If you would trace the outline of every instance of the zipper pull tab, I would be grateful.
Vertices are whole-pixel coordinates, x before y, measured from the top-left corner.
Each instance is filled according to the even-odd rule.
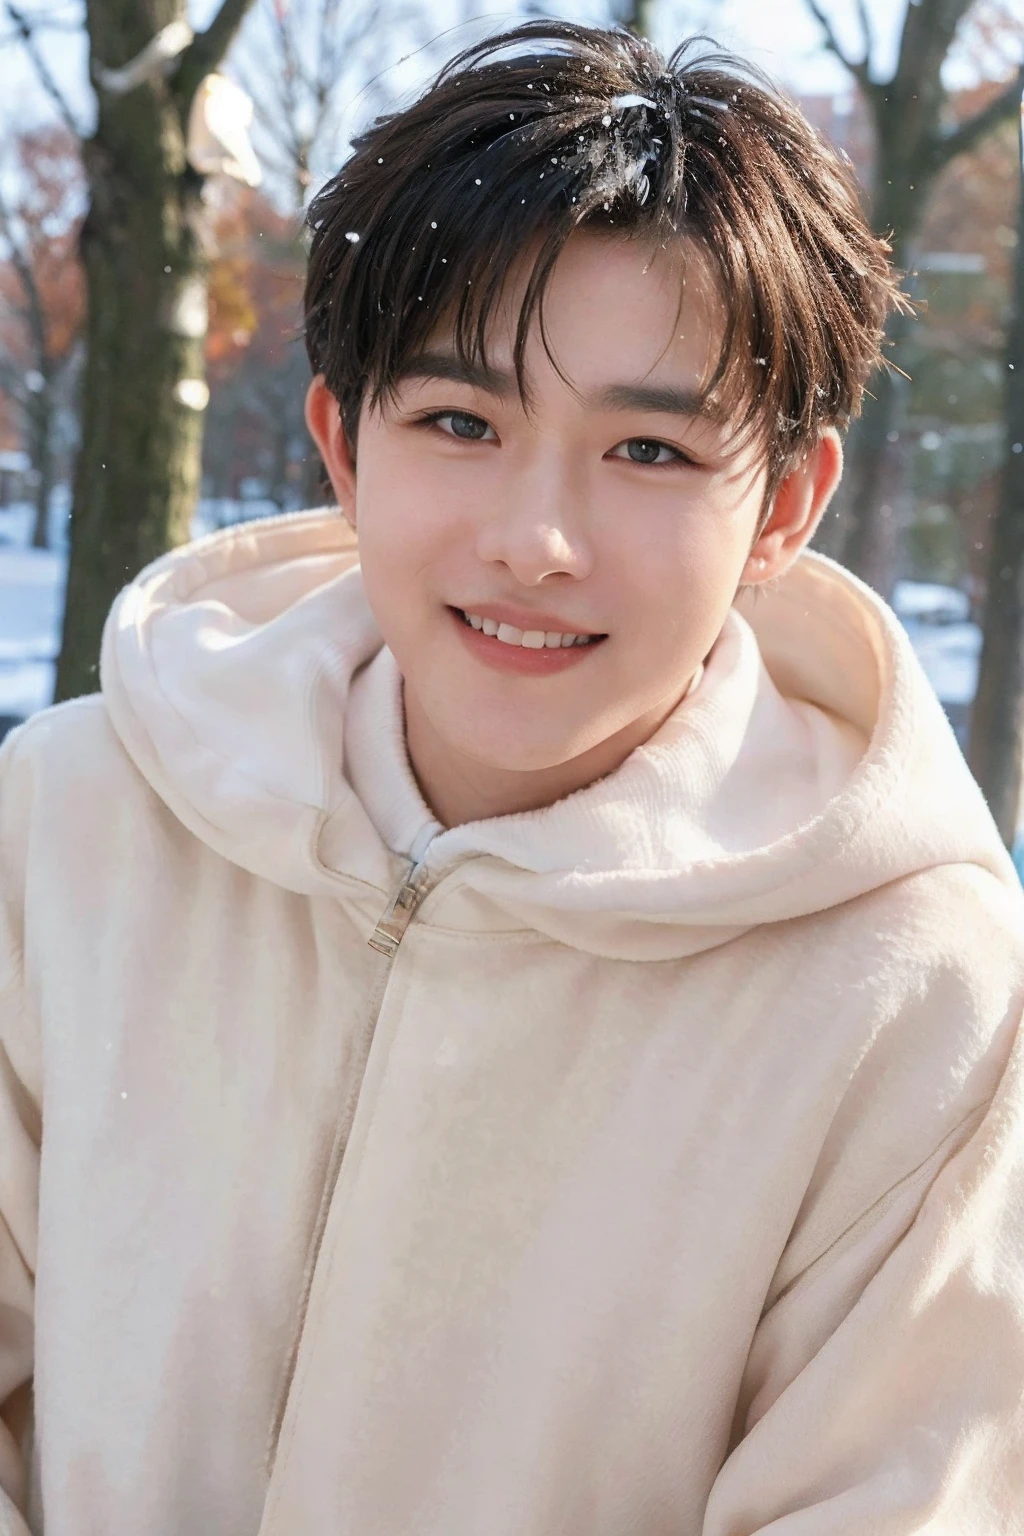
[[[368,942],[371,947],[389,958],[393,958],[414,912],[426,891],[414,881],[419,864],[411,860],[405,878],[396,891],[377,924],[373,934]]]

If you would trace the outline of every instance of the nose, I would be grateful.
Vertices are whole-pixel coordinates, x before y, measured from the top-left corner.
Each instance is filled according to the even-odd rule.
[[[536,586],[549,576],[561,573],[582,581],[591,573],[594,563],[593,548],[585,526],[585,488],[567,466],[549,463],[532,473],[521,473],[513,478],[498,504],[482,522],[477,539],[477,553],[481,561],[503,563],[522,585]]]

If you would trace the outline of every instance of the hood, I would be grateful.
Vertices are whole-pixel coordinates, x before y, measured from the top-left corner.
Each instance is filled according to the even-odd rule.
[[[775,586],[740,595],[694,689],[655,735],[613,773],[548,807],[441,830],[428,844],[424,864],[463,892],[472,921],[526,925],[579,948],[621,958],[672,958],[708,949],[758,925],[825,910],[934,865],[973,861],[1016,888],[1015,872],[950,727],[896,617],[873,592],[834,562],[807,551]],[[118,597],[106,622],[100,682],[113,726],[138,769],[175,816],[209,847],[246,870],[295,892],[324,895],[346,890],[375,921],[403,870],[394,828],[429,819],[403,750],[400,677],[365,600],[354,536],[336,511],[320,510],[236,526],[174,551],[148,566]]]

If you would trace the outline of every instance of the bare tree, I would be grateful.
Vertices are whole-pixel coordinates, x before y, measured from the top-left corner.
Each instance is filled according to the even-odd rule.
[[[1018,213],[1014,314],[1008,342],[1006,407],[1007,445],[999,505],[993,530],[985,615],[985,635],[978,689],[972,713],[970,760],[1007,847],[1012,847],[1018,823],[1024,767],[1024,67],[1016,82],[1021,106],[1021,183]]]
[[[241,34],[234,59],[235,72],[254,102],[257,143],[278,206],[289,208],[295,219],[295,272],[300,275],[305,266],[305,236],[299,221],[312,190],[339,167],[350,125],[392,109],[395,97],[395,66],[419,55],[424,69],[466,41],[466,28],[478,31],[494,19],[476,14],[474,0],[462,0],[461,10],[449,27],[438,32],[432,12],[418,0],[355,0],[346,8],[337,0],[257,0]],[[302,478],[302,500],[309,505],[323,498],[326,480],[318,454],[302,422],[302,388],[305,364],[286,357],[260,381],[249,369],[248,397],[272,410],[279,464],[296,439],[307,442]],[[296,323],[298,319],[301,277],[296,284]]]
[[[853,53],[842,44],[835,21],[819,0],[805,0],[824,35],[826,45],[851,74],[868,107],[874,127],[876,153],[871,200],[873,228],[891,239],[894,264],[904,270],[912,265],[911,251],[934,180],[953,158],[973,148],[980,139],[1017,111],[1018,93],[1013,79],[982,109],[964,121],[951,120],[953,101],[941,74],[961,26],[971,9],[973,0],[914,0],[907,6],[895,70],[888,79],[877,79],[873,70],[876,42],[866,0],[854,0],[861,47]],[[882,490],[889,460],[888,447],[898,419],[899,359],[910,316],[901,310],[889,322],[889,352],[897,367],[881,369],[850,444],[846,537],[842,554],[848,565],[885,594],[891,581],[888,532],[881,512]]]
[[[0,186],[0,253],[6,260],[0,271],[0,389],[13,406],[33,470],[35,511],[32,545],[44,548],[48,542],[48,515],[57,464],[57,426],[65,406],[81,333],[82,313],[80,274],[75,250],[81,198],[81,174],[77,143],[62,126],[53,125],[24,132],[15,141],[16,158],[10,195]]]
[[[254,101],[261,159],[283,193],[284,200],[299,214],[303,210],[313,183],[321,177],[319,161],[327,162],[336,148],[345,92],[355,79],[365,79],[373,64],[372,54],[386,31],[421,18],[423,12],[397,8],[387,14],[381,0],[344,9],[338,0],[258,0],[240,39],[235,71]]]
[[[721,0],[685,0],[659,4],[659,0],[611,0],[612,18],[639,37],[654,38],[659,21],[670,20],[681,38],[684,32],[705,33],[713,26],[716,15],[722,8]],[[538,5],[538,14],[544,14],[543,7]]]
[[[344,8],[338,0],[257,0],[240,37],[235,68],[255,106],[255,126],[261,159],[282,204],[295,218],[295,272],[304,268],[305,239],[300,220],[313,187],[334,170],[348,92],[356,81],[372,80],[365,93],[373,97],[373,70],[378,62],[382,37],[397,35],[403,26],[414,31],[426,20],[422,6],[385,5],[385,0],[368,0]],[[273,431],[278,445],[275,493],[281,494],[289,446],[297,438],[306,444],[302,478],[303,501],[310,505],[322,499],[325,478],[320,458],[302,422],[300,370],[289,357],[260,380],[251,377],[248,392],[261,405],[272,406]],[[296,320],[302,282],[296,278]]]
[[[80,137],[89,200],[80,241],[88,310],[82,392],[82,440],[76,466],[66,607],[55,696],[65,698],[95,688],[100,637],[105,617],[120,585],[156,556],[186,538],[198,486],[203,416],[207,396],[203,362],[208,251],[205,239],[204,178],[189,161],[189,117],[205,80],[219,67],[251,0],[223,0],[206,30],[196,35],[187,21],[186,0],[85,0],[90,74],[97,101],[95,128],[87,135],[46,64],[31,13],[6,0],[6,9],[64,123]]]
[[[650,37],[654,6],[654,0],[626,0],[622,21],[625,26],[637,36]]]

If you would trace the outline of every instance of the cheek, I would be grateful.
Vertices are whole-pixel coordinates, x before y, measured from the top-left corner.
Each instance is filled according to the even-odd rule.
[[[630,595],[630,602],[641,611],[645,608],[663,613],[685,610],[700,602],[702,593],[716,589],[718,568],[723,558],[722,540],[717,537],[713,518],[688,509],[685,515],[653,518],[633,525],[628,546],[621,541],[604,552],[604,562],[615,588]]]
[[[628,546],[605,552],[617,611],[628,605],[633,622],[630,627],[641,639],[642,664],[660,671],[694,663],[704,657],[720,632],[735,596],[747,551],[743,531],[727,515],[717,516],[715,507],[688,508],[682,517],[654,521],[634,529]]]
[[[404,591],[415,572],[421,569],[438,537],[436,503],[420,481],[399,462],[389,466],[385,461],[377,458],[357,483],[357,519],[359,548],[367,590],[395,599],[399,590],[403,590],[402,601],[408,601],[408,593]]]

